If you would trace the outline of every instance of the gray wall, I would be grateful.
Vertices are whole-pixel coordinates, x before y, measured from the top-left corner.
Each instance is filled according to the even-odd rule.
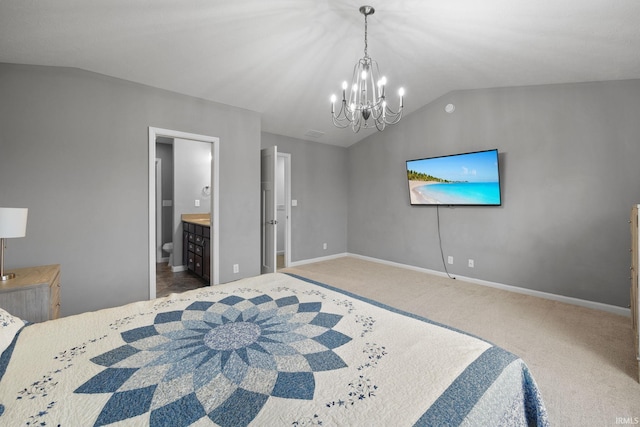
[[[450,270],[456,274],[619,306],[628,306],[629,233],[627,219],[631,205],[640,201],[640,141],[640,81],[575,84],[452,92],[405,118],[398,124],[347,149],[260,132],[259,114],[76,69],[0,64],[0,205],[30,208],[26,238],[10,240],[5,262],[9,268],[55,263],[62,264],[62,315],[67,315],[148,298],[148,126],[220,137],[221,282],[259,274],[260,259],[259,222],[259,148],[275,145],[292,156],[292,197],[300,203],[292,209],[292,261],[296,261],[349,252],[442,271],[434,207],[410,207],[403,162],[408,159],[496,148],[500,149],[503,207],[439,209],[444,251],[456,259]],[[443,112],[449,101],[457,106],[454,115]],[[475,259],[475,269],[466,268],[467,258]],[[231,273],[234,263],[240,264],[240,275]]]
[[[291,258],[292,262],[339,254],[347,251],[347,216],[348,194],[347,152],[346,148],[296,139],[262,132],[262,148],[277,146],[279,152],[291,154],[291,187],[292,199],[298,200],[298,205],[291,208],[292,223]],[[327,250],[323,250],[322,244],[327,242]]]
[[[259,274],[260,260],[259,222],[260,116],[256,113],[76,69],[0,64],[0,206],[29,207],[27,237],[10,241],[6,262],[9,268],[56,263],[62,264],[62,316],[148,298],[148,154],[148,126],[220,137],[220,277],[222,282]],[[232,274],[233,263],[241,264],[240,274]]]
[[[632,204],[640,202],[640,80],[599,83],[570,84],[452,92],[405,118],[396,126],[374,135],[349,148],[349,181],[348,244],[349,252],[444,272],[438,244],[436,207],[410,207],[405,171],[405,160],[495,148],[500,150],[503,207],[475,207],[439,208],[444,254],[455,256],[449,272],[479,279],[624,307],[629,304],[629,253],[630,243],[628,218]],[[454,114],[445,113],[444,108],[448,102],[457,105]],[[467,268],[467,258],[475,259],[475,269]]]

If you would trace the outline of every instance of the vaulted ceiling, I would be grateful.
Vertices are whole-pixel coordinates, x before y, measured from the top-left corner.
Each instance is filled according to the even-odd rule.
[[[358,0],[135,0],[1,0],[0,5],[0,62],[74,67],[259,112],[263,131],[348,147],[373,132],[365,129],[356,134],[347,129],[335,129],[330,118],[330,94],[339,94],[342,81],[350,79],[354,63],[364,55],[364,17],[357,11],[364,3],[375,7],[376,13],[368,18],[368,51],[387,78],[391,104],[396,104],[395,91],[402,85],[405,89],[405,115],[453,90],[640,78],[640,0]],[[311,129],[325,134],[317,138],[304,136]]]

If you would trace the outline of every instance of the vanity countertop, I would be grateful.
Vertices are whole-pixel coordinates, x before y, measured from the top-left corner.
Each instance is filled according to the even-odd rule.
[[[197,213],[195,214],[182,214],[180,219],[184,222],[192,223],[194,224],[203,226],[210,227],[211,223],[211,215],[208,213]]]

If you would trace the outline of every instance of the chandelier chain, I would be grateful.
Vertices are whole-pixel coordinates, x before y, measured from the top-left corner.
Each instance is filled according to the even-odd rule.
[[[365,58],[368,57],[368,53],[367,52],[368,48],[367,35],[367,14],[365,14],[365,25],[364,38],[365,46],[364,50]]]

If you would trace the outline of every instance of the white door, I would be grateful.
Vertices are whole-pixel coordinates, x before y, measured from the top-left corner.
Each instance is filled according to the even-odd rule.
[[[276,271],[277,239],[277,207],[276,180],[277,158],[277,147],[275,146],[261,150],[261,206],[262,210],[261,219],[262,229],[261,233],[262,253],[262,273],[272,273]]]
[[[630,221],[629,222],[631,226],[632,244],[631,252],[632,256],[631,271],[631,288],[630,292],[631,306],[631,316],[633,331],[635,353],[638,365],[638,381],[640,381],[640,295],[639,291],[640,261],[640,241],[639,218],[640,205],[635,205],[632,209]]]

